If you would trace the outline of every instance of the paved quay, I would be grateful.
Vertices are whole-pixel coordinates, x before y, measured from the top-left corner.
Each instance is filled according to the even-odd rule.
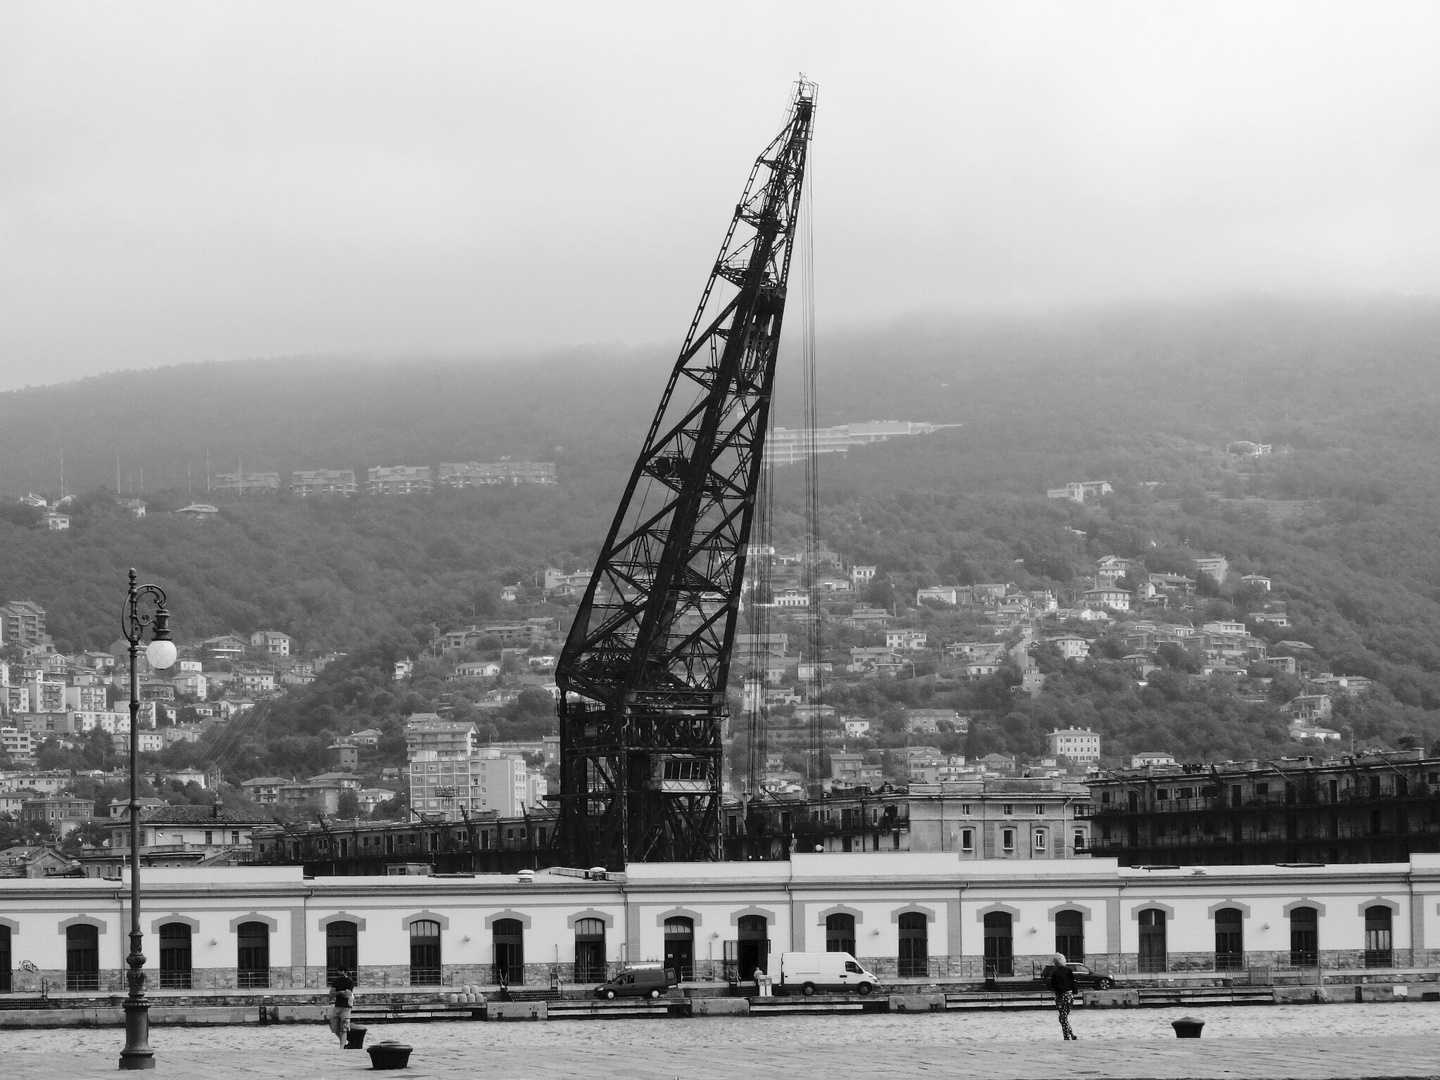
[[[862,1076],[868,1080],[912,1080],[916,1077],[982,1077],[988,1080],[1052,1080],[1062,1078],[1105,1078],[1109,1080],[1329,1080],[1333,1078],[1440,1077],[1440,1057],[1435,1036],[1329,1037],[1288,1036],[1178,1040],[1085,1039],[1067,1044],[1044,1029],[1039,1041],[946,1039],[943,1025],[921,1038],[896,1043],[872,1025],[857,1024],[827,1045],[731,1039],[722,1023],[648,1025],[582,1023],[569,1025],[387,1025],[377,1033],[415,1046],[409,1069],[395,1075],[420,1080],[485,1077],[500,1080],[675,1080],[754,1080],[758,1076]],[[371,1073],[368,1054],[339,1050],[323,1028],[310,1025],[276,1029],[220,1029],[156,1032],[156,1078],[328,1080]],[[106,1029],[47,1033],[7,1032],[0,1036],[5,1075],[35,1080],[114,1077],[123,1031]],[[601,1026],[623,1028],[619,1038],[591,1039],[585,1029]],[[513,1036],[516,1027],[529,1028],[522,1039]]]

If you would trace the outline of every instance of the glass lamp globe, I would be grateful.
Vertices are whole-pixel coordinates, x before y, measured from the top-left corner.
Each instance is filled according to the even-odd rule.
[[[177,658],[177,651],[173,642],[169,640],[158,640],[150,642],[145,651],[146,660],[151,667],[158,670],[162,670],[168,668],[174,664]]]

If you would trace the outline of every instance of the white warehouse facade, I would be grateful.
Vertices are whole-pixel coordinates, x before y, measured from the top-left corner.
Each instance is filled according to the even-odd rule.
[[[151,989],[319,989],[336,970],[353,971],[362,989],[473,983],[541,986],[599,981],[627,962],[664,961],[688,979],[749,979],[756,968],[772,969],[782,951],[846,950],[885,980],[976,982],[991,974],[1024,973],[1057,950],[1119,977],[1251,967],[1323,967],[1331,971],[1440,968],[1440,854],[1413,855],[1408,864],[1126,868],[1104,859],[1033,862],[959,862],[953,853],[798,854],[789,862],[639,865],[600,881],[559,869],[518,875],[302,878],[300,867],[147,869],[142,877],[144,946]],[[0,879],[0,989],[33,993],[41,980],[74,991],[121,991],[129,921],[128,888],[100,879]]]

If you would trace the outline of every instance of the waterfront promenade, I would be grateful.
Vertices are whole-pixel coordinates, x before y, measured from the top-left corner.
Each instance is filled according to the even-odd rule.
[[[883,1018],[808,1018],[804,1021],[774,1020],[631,1021],[557,1023],[376,1025],[370,1037],[401,1040],[416,1048],[405,1076],[418,1080],[484,1077],[491,1080],[749,1080],[770,1076],[913,1080],[917,1077],[973,1077],[988,1080],[1052,1080],[1062,1078],[1133,1080],[1336,1080],[1343,1078],[1440,1076],[1440,1008],[1411,1005],[1383,1006],[1332,1007],[1202,1010],[1208,1037],[1191,1041],[1162,1036],[1170,1011],[1076,1014],[1081,1042],[1061,1042],[1052,1014],[1013,1014],[998,1026],[940,1017],[891,1022]],[[324,1027],[317,1024],[262,1028],[156,1029],[151,1040],[158,1052],[154,1076],[214,1080],[257,1077],[318,1080],[370,1073],[368,1054],[340,1051]],[[118,1029],[3,1031],[0,1040],[6,1074],[31,1080],[112,1077],[124,1033]],[[1316,1035],[1315,1031],[1372,1028],[1375,1034]],[[1269,1030],[1271,1034],[1225,1035],[1226,1030]]]

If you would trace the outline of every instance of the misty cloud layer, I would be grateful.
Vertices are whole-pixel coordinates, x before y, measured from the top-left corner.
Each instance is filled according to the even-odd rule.
[[[801,70],[821,85],[813,171],[817,309],[821,332],[945,309],[1043,306],[1262,290],[1440,292],[1440,5],[1304,3],[869,4],[831,3],[315,4],[8,4],[0,14],[0,390],[119,368],[258,355],[346,351],[496,354],[596,341],[679,342],[753,156],[779,126],[792,81]]]

